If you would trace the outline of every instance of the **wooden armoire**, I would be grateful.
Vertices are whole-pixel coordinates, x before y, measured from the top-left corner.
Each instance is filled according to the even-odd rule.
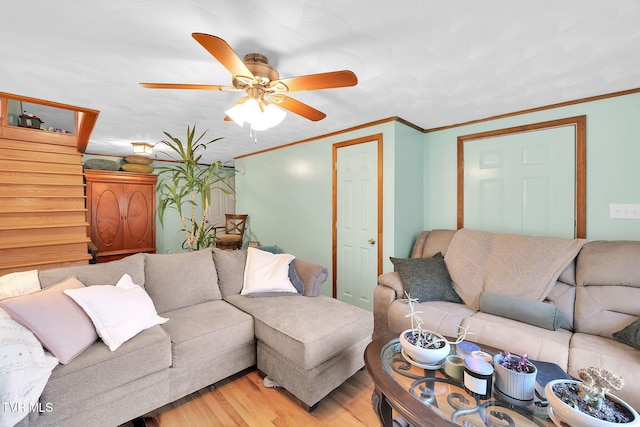
[[[157,175],[150,174],[96,170],[85,170],[86,190],[89,227],[89,235],[93,244],[98,248],[98,263],[118,259],[139,252],[147,252],[152,253],[156,251],[156,237],[154,225],[154,218],[156,203],[155,199]]]

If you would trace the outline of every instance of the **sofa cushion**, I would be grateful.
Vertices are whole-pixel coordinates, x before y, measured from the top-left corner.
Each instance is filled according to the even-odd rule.
[[[146,283],[145,288],[152,299],[159,314],[203,302],[222,299],[218,284],[218,277],[212,256],[211,249],[204,249],[198,251],[175,254],[145,254],[145,271]]]
[[[253,316],[255,321],[255,335],[257,339],[266,343],[269,347],[287,352],[287,357],[305,369],[311,369],[365,338],[370,338],[373,328],[373,320],[370,312],[346,303],[324,296],[309,298],[297,294],[270,298],[250,298],[240,295],[231,295],[226,298],[230,303]]]
[[[433,301],[446,301],[459,303],[462,302],[453,288],[451,279],[441,253],[431,258],[418,258],[400,259],[392,257],[390,258],[401,279],[406,293],[412,298],[416,298],[418,302]]]
[[[98,336],[90,319],[80,306],[75,303],[71,298],[64,294],[64,290],[84,288],[84,284],[74,277],[70,277],[61,282],[42,291],[0,301],[0,306],[6,310],[12,318],[31,330],[45,347],[63,364],[67,364],[97,340]]]
[[[575,331],[608,338],[612,338],[613,333],[618,332],[640,316],[640,288],[624,286],[577,286],[576,291],[576,299],[574,321]]]
[[[79,400],[85,400],[104,393],[171,366],[171,350],[170,339],[160,326],[155,326],[142,332],[113,352],[101,341],[97,341],[82,353],[68,365],[60,365],[55,368],[41,398],[41,402],[51,402],[56,411]]]
[[[247,250],[224,250],[217,248],[213,248],[212,251],[218,278],[219,287],[223,298],[229,295],[239,294],[242,290],[245,264],[246,264]]]
[[[552,362],[566,370],[569,357],[569,344],[572,336],[571,332],[564,329],[558,329],[553,331],[502,317],[481,312],[477,312],[463,321],[462,325],[474,334],[469,339],[474,342],[494,347],[499,350],[505,350],[518,355],[527,354],[530,359]]]
[[[632,347],[612,339],[588,334],[575,333],[571,340],[571,346],[569,354],[569,366],[568,373],[577,378],[579,369],[595,366],[602,366],[623,376],[627,385],[620,390],[613,393],[624,400],[635,408],[640,408],[640,388],[636,385],[640,384],[640,352]]]
[[[594,285],[605,286],[623,286],[640,288],[640,267],[637,261],[640,257],[640,241],[593,241],[584,245],[577,258],[576,277],[578,286],[590,286]]]
[[[134,282],[144,287],[145,282],[144,263],[144,255],[140,253],[129,256],[119,260],[102,263],[70,267],[57,268],[48,270],[41,270],[38,272],[40,281],[42,288],[50,286],[70,276],[74,276],[87,286],[94,285],[115,285],[125,272],[129,274]]]
[[[466,317],[470,316],[476,311],[463,304],[441,301],[429,301],[415,304],[415,310],[423,312],[420,315],[424,323],[423,327],[449,337],[457,337],[459,331],[458,327]],[[401,300],[396,300],[391,303],[388,313],[388,324],[389,330],[399,333],[407,329],[411,328],[411,319],[405,316],[410,313],[409,307],[407,303]]]
[[[253,317],[224,301],[219,300],[206,302],[165,313],[171,320],[161,326],[170,336],[172,343],[172,367],[177,368],[189,367],[235,348],[241,348],[255,343]]]
[[[558,308],[551,304],[503,294],[486,292],[480,294],[479,305],[480,311],[491,314],[519,321],[550,330],[556,330],[562,322],[562,315]]]
[[[99,285],[77,289],[67,289],[63,292],[72,298],[87,314],[91,319],[99,336],[113,352],[126,341],[133,337],[143,330],[167,321],[169,319],[158,316],[152,301],[146,292],[138,285],[134,283],[129,275],[125,274],[115,286],[107,285]]]
[[[418,236],[411,255],[412,258],[427,258],[432,257],[439,252],[445,255],[452,238],[456,232],[456,230],[450,230],[445,229],[439,230],[424,231]]]

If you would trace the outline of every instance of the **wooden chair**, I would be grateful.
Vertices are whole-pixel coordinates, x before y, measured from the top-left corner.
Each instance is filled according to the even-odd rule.
[[[242,246],[244,233],[246,228],[248,214],[225,214],[225,227],[216,227],[214,236],[215,238],[216,247],[223,249],[240,249]],[[217,228],[224,229],[223,233],[218,232]]]

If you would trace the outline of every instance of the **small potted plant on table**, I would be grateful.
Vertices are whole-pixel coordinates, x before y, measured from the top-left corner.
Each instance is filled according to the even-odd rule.
[[[578,375],[582,381],[561,379],[549,382],[545,387],[545,394],[549,402],[549,416],[559,426],[564,423],[573,426],[596,427],[610,427],[614,426],[625,427],[640,426],[640,418],[637,412],[629,405],[621,399],[609,393],[612,389],[618,391],[624,386],[624,379],[619,375],[603,367],[591,367],[578,370]]]
[[[418,300],[410,297],[405,291],[406,298],[405,301],[409,306],[411,312],[405,316],[411,318],[412,327],[402,332],[399,338],[404,355],[410,362],[419,366],[429,368],[438,368],[445,358],[449,355],[451,348],[451,343],[442,335],[432,331],[422,328],[423,321],[419,315],[420,311],[415,311],[415,304]],[[466,329],[464,332],[453,344],[460,342],[466,337]]]
[[[503,352],[494,356],[495,381],[494,387],[500,397],[506,397],[506,400],[515,405],[528,405],[533,402],[535,391],[535,383],[537,372],[535,365],[529,361],[527,355],[519,356],[513,355],[508,352]]]

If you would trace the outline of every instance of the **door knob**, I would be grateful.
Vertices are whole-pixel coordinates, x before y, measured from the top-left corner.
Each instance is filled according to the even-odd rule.
[[[368,244],[373,245],[376,243],[376,242],[375,238],[371,238],[368,240]]]

